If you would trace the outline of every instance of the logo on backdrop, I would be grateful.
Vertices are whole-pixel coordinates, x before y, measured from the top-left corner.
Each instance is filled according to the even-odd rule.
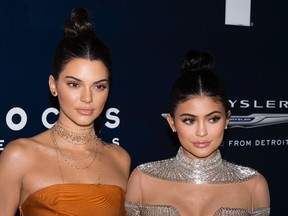
[[[229,128],[253,128],[267,126],[280,124],[288,122],[288,114],[265,114],[255,113],[257,114],[253,114],[246,116],[231,116],[230,120],[229,121]],[[288,146],[288,139],[284,138],[282,139],[266,139],[244,140],[246,139],[238,140],[228,140],[227,142],[223,142],[222,146],[226,144],[229,147],[262,147],[273,146],[271,147],[278,146]]]
[[[231,116],[229,122],[229,128],[239,127],[242,128],[250,128],[266,126],[271,125],[279,124],[288,122],[288,114],[250,114],[252,115],[244,116]]]
[[[26,126],[28,118],[26,112],[22,108],[18,107],[13,107],[15,108],[10,109],[7,114],[6,117],[6,122],[8,127],[12,130],[17,131],[21,130]],[[112,129],[117,128],[120,124],[120,119],[117,115],[120,111],[116,108],[109,108],[105,113],[107,120],[105,124],[106,127]],[[47,108],[42,114],[42,118],[41,116],[42,123],[47,129],[51,128],[54,124],[54,121],[53,123],[49,123],[47,119],[49,114],[58,115],[60,111],[55,108],[49,107],[51,108]],[[20,121],[16,123],[12,120],[14,116],[18,116],[20,117]]]
[[[0,140],[0,151],[2,151],[4,147],[3,148],[4,144],[4,140]]]
[[[27,113],[20,107],[13,107],[7,112],[6,117],[6,123],[9,128],[10,129],[14,131],[19,131],[23,129],[26,126],[28,119]],[[113,107],[108,109],[107,109],[106,113],[105,113],[107,121],[105,122],[105,126],[110,129],[114,129],[118,127],[120,124],[120,119],[118,115],[120,111],[119,109]],[[59,112],[56,108],[50,107],[45,110],[42,114],[41,119],[42,123],[47,129],[51,128],[54,124],[56,122],[50,123],[48,120],[49,115],[55,115],[55,116],[59,114]],[[5,139],[2,138],[4,137],[0,137],[0,152],[2,151],[5,145]],[[116,137],[112,139],[112,143],[120,145],[119,144],[119,138]],[[19,121],[15,122],[14,118],[15,116],[19,117]]]

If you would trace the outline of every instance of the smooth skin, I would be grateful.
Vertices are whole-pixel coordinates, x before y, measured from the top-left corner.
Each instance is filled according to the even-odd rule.
[[[17,208],[23,204],[27,197],[40,189],[51,185],[64,183],[109,184],[119,186],[125,191],[130,169],[130,158],[127,152],[121,147],[115,144],[107,144],[98,140],[98,156],[101,163],[95,163],[87,169],[78,171],[72,168],[60,160],[62,175],[59,169],[56,150],[52,141],[50,129],[30,138],[23,138],[17,139],[9,143],[4,149],[0,157],[0,216],[14,216]],[[60,74],[57,82],[51,75],[49,78],[49,86],[52,93],[58,96],[60,106],[59,121],[73,131],[77,132],[81,131],[85,132],[85,129],[93,127],[94,120],[99,116],[103,109],[109,93],[109,86],[108,73],[107,69],[102,62],[96,60],[92,61],[84,59],[73,59],[68,63]],[[95,146],[93,143],[85,145],[73,145],[63,139],[60,144],[63,151],[72,158],[85,158],[95,151]],[[83,167],[87,161],[83,160],[77,160],[78,167]],[[98,174],[100,171],[100,182]]]
[[[166,117],[172,131],[177,132],[179,140],[183,149],[185,155],[191,158],[198,159],[203,159],[213,157],[221,144],[224,136],[224,131],[229,123],[230,111],[225,112],[224,106],[212,97],[202,96],[195,96],[177,106],[173,118],[170,114]],[[250,181],[251,190],[250,193],[255,194],[254,201],[254,207],[263,207],[270,206],[269,188],[266,179],[261,175],[254,180]],[[258,186],[254,189],[255,180]],[[198,201],[200,199],[195,197]],[[205,207],[206,203],[203,204]]]
[[[227,114],[222,104],[217,102],[213,98],[205,96],[197,96],[190,99],[178,105],[173,118],[169,115],[167,116],[167,120],[171,128],[175,132],[177,132],[179,140],[183,148],[184,152],[188,157],[195,158],[208,158],[213,156],[220,145],[221,145],[224,133],[224,130],[227,126],[229,121],[230,113],[228,110]]]
[[[195,215],[199,216],[214,215],[217,210],[221,207],[232,206],[239,208],[250,209],[253,202],[252,208],[266,207],[270,206],[269,189],[266,181],[262,174],[246,182],[231,184],[198,184],[182,183],[164,180],[152,177],[136,169],[131,174],[128,185],[128,190],[126,194],[126,200],[136,203],[155,205],[173,206],[177,208],[181,215]],[[167,120],[172,130],[177,134],[185,155],[190,158],[199,159],[211,158],[222,143],[224,132],[229,120],[230,115],[230,111],[226,112],[223,104],[211,97],[201,95],[199,96],[192,96],[186,101],[178,104],[173,115],[168,115]]]

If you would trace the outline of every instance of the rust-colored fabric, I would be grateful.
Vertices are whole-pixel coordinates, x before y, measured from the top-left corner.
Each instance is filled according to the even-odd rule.
[[[55,185],[52,185],[41,189],[28,197],[20,208],[20,212],[22,216],[87,216],[94,216],[98,215],[105,216],[125,216],[125,206],[124,208],[125,193],[123,189],[117,186],[101,184],[59,184]]]

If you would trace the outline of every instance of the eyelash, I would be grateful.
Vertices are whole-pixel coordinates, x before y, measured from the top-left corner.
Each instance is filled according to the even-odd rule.
[[[103,90],[108,88],[108,85],[102,84],[98,84],[100,85],[96,85],[96,88],[101,90],[102,89]]]
[[[74,87],[74,88],[79,86],[79,84],[75,82],[68,82],[68,86],[73,87]]]
[[[193,122],[196,120],[192,118],[186,118],[181,121],[184,123],[189,125],[194,123]]]
[[[103,90],[108,88],[108,85],[104,84],[99,84],[95,85],[95,88],[98,89]],[[68,82],[68,86],[75,88],[79,87],[79,84],[75,82]]]
[[[213,123],[219,122],[218,121],[222,118],[218,116],[215,116],[210,119],[212,122]]]
[[[190,125],[194,123],[195,121],[195,119],[193,118],[186,118],[181,121],[184,122],[186,124]],[[218,116],[213,116],[215,117],[209,118],[209,122],[213,124],[214,123],[216,123],[222,118]]]

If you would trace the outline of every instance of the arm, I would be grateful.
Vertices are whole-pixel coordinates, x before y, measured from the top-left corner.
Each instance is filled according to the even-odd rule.
[[[270,208],[270,198],[268,184],[265,178],[260,174],[258,175],[256,179],[256,183],[255,185],[253,197],[253,209],[262,208]]]
[[[21,183],[23,170],[22,167],[25,156],[24,157],[21,145],[21,141],[15,140],[7,145],[2,152],[0,156],[0,214],[2,216],[14,216],[19,205],[19,202],[21,190]]]
[[[140,206],[142,198],[141,187],[141,171],[137,170],[137,167],[131,174],[128,183],[127,190],[125,198],[125,204],[126,212],[127,216],[140,216]]]

